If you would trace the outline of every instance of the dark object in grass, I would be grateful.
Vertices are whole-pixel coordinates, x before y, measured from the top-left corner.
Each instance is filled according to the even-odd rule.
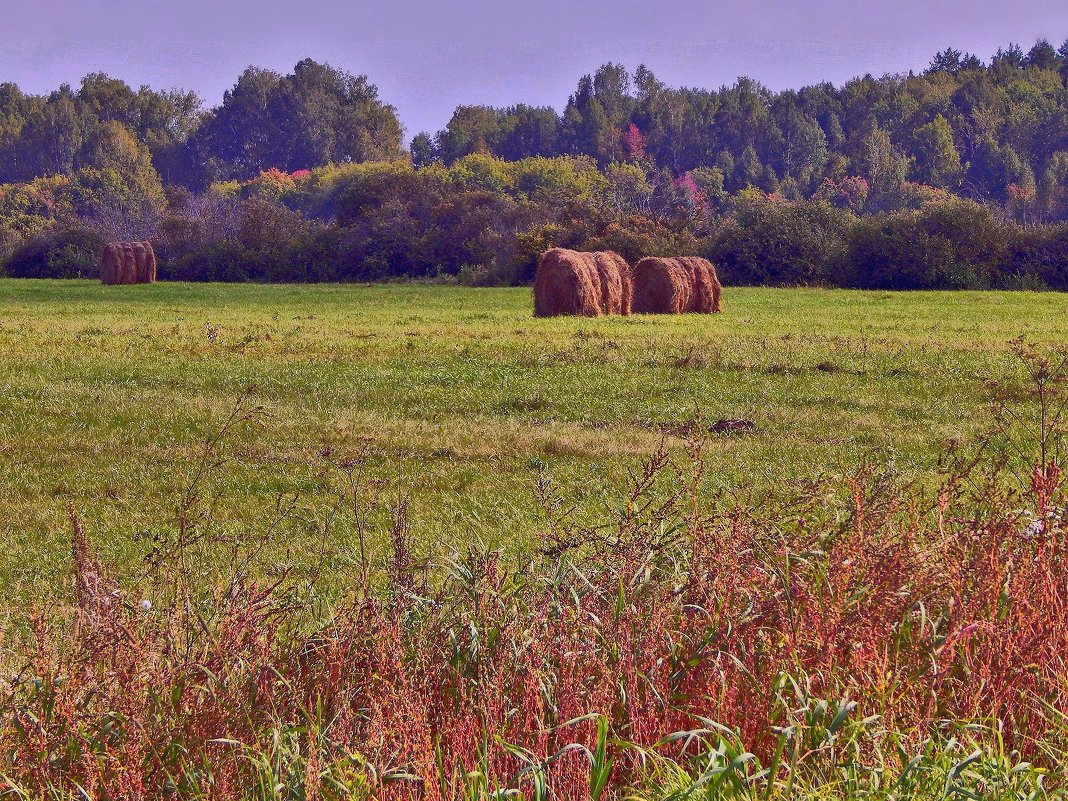
[[[754,421],[742,418],[725,418],[716,421],[706,426],[700,419],[692,419],[673,425],[662,425],[658,427],[665,435],[686,439],[691,439],[704,433],[715,434],[748,433],[756,431],[756,425]]]
[[[709,427],[710,433],[747,433],[756,431],[756,425],[754,421],[742,418],[728,418],[718,420]]]

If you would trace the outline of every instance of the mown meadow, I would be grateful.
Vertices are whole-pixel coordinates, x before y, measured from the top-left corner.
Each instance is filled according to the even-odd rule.
[[[894,293],[799,289],[728,289],[721,316],[533,320],[529,290],[426,285],[328,286],[159,285],[105,288],[90,282],[8,281],[0,285],[0,508],[5,684],[0,702],[0,783],[15,798],[551,799],[1063,797],[1068,734],[1068,552],[1059,449],[1065,369],[1053,354],[1068,338],[1068,298],[1042,293]]]
[[[726,296],[726,313],[713,317],[534,320],[529,290],[405,285],[365,286],[250,286],[165,284],[141,287],[104,287],[88,282],[9,281],[0,286],[0,528],[9,545],[0,556],[0,585],[18,597],[52,590],[67,570],[66,508],[79,509],[109,562],[125,573],[134,571],[147,548],[137,536],[172,517],[206,440],[219,428],[241,396],[262,409],[255,425],[245,425],[209,488],[225,521],[259,520],[280,494],[296,494],[316,517],[333,501],[322,471],[330,459],[366,456],[369,474],[411,497],[411,514],[427,547],[476,541],[515,553],[536,544],[544,523],[532,491],[541,470],[579,491],[594,516],[628,468],[653,451],[664,433],[677,446],[693,420],[750,419],[756,429],[716,436],[708,446],[708,488],[753,496],[792,481],[849,472],[870,453],[918,476],[929,475],[947,441],[975,436],[988,424],[986,381],[1010,370],[1009,341],[1018,336],[1047,345],[1068,340],[1068,301],[1062,295],[1019,293],[874,293],[821,290],[732,289]],[[277,555],[306,566],[317,561],[324,545],[312,525],[277,542]],[[341,523],[326,546],[344,551],[351,532]]]

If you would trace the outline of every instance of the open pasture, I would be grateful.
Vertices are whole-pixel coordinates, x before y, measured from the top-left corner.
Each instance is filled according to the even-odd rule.
[[[532,490],[540,470],[547,470],[594,517],[626,468],[698,419],[751,419],[755,431],[714,436],[708,450],[709,492],[724,490],[750,496],[787,489],[791,481],[848,471],[872,451],[919,478],[930,477],[945,441],[973,436],[987,423],[985,380],[1011,370],[1010,339],[1021,336],[1044,345],[1068,342],[1068,296],[1030,293],[905,293],[727,288],[720,316],[533,319],[530,289],[473,289],[432,285],[296,286],[164,284],[108,288],[92,282],[0,281],[0,536],[0,585],[13,599],[53,593],[69,572],[68,506],[79,511],[104,558],[126,576],[138,573],[153,534],[167,527],[200,457],[203,442],[217,430],[244,392],[263,410],[259,422],[239,425],[223,448],[228,457],[201,485],[227,526],[262,526],[280,496],[299,498],[294,515],[272,537],[272,557],[300,569],[326,556],[340,566],[354,543],[347,516],[330,519],[339,486],[327,463],[366,453],[368,474],[388,482],[388,493],[410,493],[412,526],[424,551],[475,541],[517,552],[535,543],[543,520]]]

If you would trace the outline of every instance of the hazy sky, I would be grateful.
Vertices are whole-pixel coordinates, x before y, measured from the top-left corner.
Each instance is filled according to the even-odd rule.
[[[27,91],[46,92],[65,82],[76,86],[86,72],[102,71],[138,86],[192,88],[213,106],[249,63],[285,72],[306,55],[372,79],[384,99],[397,107],[408,134],[442,128],[458,103],[508,105],[519,101],[562,108],[580,76],[611,59],[632,68],[643,62],[667,84],[716,88],[746,74],[778,90],[823,80],[839,83],[855,75],[924,69],[934,52],[949,45],[987,58],[1000,46],[1016,41],[1026,48],[1043,36],[1058,45],[1068,37],[1068,0],[811,0],[802,3],[767,0],[623,0],[584,2],[577,0],[374,0],[0,0],[0,81],[15,81]]]

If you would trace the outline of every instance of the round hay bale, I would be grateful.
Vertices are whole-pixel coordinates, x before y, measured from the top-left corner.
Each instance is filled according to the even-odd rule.
[[[601,289],[601,311],[607,315],[630,315],[633,295],[633,280],[630,267],[620,255],[611,251],[584,254],[591,257],[597,271]]]
[[[707,260],[696,257],[681,257],[677,259],[686,269],[689,275],[691,283],[691,291],[690,302],[686,311],[692,313],[717,313],[721,311],[721,302],[722,286],[719,281],[715,267]]]
[[[136,283],[137,275],[136,260],[133,243],[125,242],[120,244],[122,257],[121,261],[120,278],[119,283],[124,284],[131,284]]]
[[[633,310],[638,313],[653,314],[710,313],[719,312],[722,288],[713,265],[706,260],[694,257],[663,258],[649,257],[639,261],[634,270],[634,291]]]
[[[151,283],[155,282],[157,269],[154,251],[150,242],[136,242],[131,244],[134,252],[136,271],[136,283]]]
[[[559,248],[554,248],[544,253],[539,261],[534,284],[534,314],[537,318],[564,315],[574,315],[594,317],[603,315],[601,301],[602,288],[600,277],[593,259],[587,254]]]
[[[144,281],[148,283],[155,283],[157,279],[157,258],[150,240],[143,243],[145,247],[146,261],[145,266]]]
[[[147,258],[145,248],[143,242],[132,242],[131,246],[134,258],[134,283],[141,283],[145,281],[145,276],[147,268]]]
[[[103,284],[121,284],[152,283],[156,281],[157,273],[157,261],[151,242],[112,242],[105,245],[101,258],[100,275]]]
[[[686,311],[690,306],[691,283],[689,271],[673,258],[648,257],[639,261],[633,272],[634,289],[633,302],[633,312],[644,314],[680,314]]]
[[[100,279],[103,284],[112,285],[119,283],[119,276],[121,265],[121,247],[116,243],[109,243],[104,246],[101,257],[100,268]]]

